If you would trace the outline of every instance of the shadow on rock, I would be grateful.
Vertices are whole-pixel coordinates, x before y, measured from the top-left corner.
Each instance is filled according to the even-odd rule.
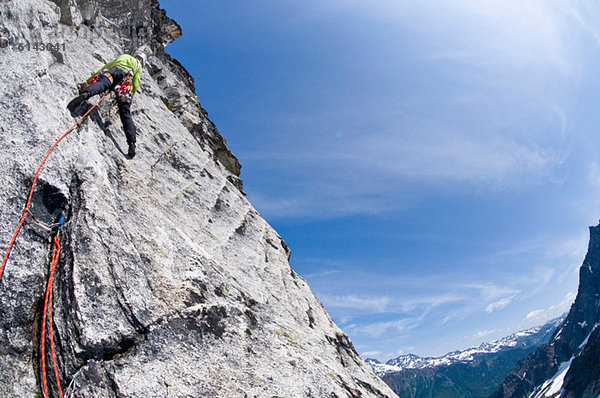
[[[112,134],[110,127],[112,124],[111,120],[104,121],[97,107],[89,113],[88,118],[92,120],[102,130],[106,137],[110,139],[115,147],[121,154],[126,155],[126,154],[120,146],[117,141]],[[72,111],[70,112],[72,117],[79,119],[94,106],[85,101]],[[85,119],[81,122],[84,123]]]

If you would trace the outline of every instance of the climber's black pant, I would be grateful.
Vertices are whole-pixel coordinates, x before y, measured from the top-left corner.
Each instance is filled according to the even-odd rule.
[[[119,111],[120,118],[122,122],[126,137],[128,143],[136,143],[136,131],[135,127],[130,110],[130,103],[118,100],[117,99],[117,103]]]
[[[119,84],[127,77],[127,73],[120,68],[112,68],[108,71],[114,80],[112,80],[106,75],[102,73],[96,82],[86,87],[83,91],[89,93],[90,97],[104,92],[108,90],[112,90],[115,86]],[[136,131],[130,111],[130,102],[125,101],[117,94],[117,102],[120,118],[122,122],[127,141],[129,143],[136,143]]]

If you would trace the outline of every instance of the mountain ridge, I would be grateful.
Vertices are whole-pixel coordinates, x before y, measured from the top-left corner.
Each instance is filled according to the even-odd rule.
[[[401,356],[390,360],[383,364],[367,359],[378,375],[401,397],[414,397],[431,396],[449,398],[485,398],[494,391],[517,362],[548,340],[563,318],[557,318],[543,325],[517,332],[498,340],[463,350],[454,351],[442,356],[433,358],[421,358],[413,354]]]
[[[371,359],[367,359],[378,375],[399,371],[406,369],[420,369],[428,367],[446,366],[461,362],[470,362],[475,360],[475,356],[496,353],[503,350],[520,347],[524,348],[539,345],[548,340],[553,331],[561,324],[564,317],[560,317],[549,321],[542,325],[516,332],[500,339],[487,343],[483,343],[476,347],[453,351],[438,357],[423,357],[413,354],[402,355],[387,361],[383,364],[381,362]],[[380,368],[377,365],[386,365]]]

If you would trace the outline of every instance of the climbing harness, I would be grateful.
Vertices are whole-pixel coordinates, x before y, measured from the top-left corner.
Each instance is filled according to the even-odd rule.
[[[89,85],[96,83],[99,78],[101,74],[99,72],[92,77],[90,79],[89,83],[86,84]],[[110,76],[109,74],[108,76]],[[112,79],[111,80],[112,82]]]
[[[58,369],[54,345],[53,330],[52,306],[53,300],[53,280],[54,274],[61,250],[59,235],[62,227],[65,221],[65,215],[63,211],[59,217],[58,221],[52,229],[55,233],[53,238],[54,244],[52,252],[51,266],[46,289],[42,323],[41,342],[41,361],[43,385],[45,396],[49,398],[46,370],[46,352],[45,348],[46,334],[46,323],[48,326],[48,330],[53,368],[59,395],[62,398],[63,396]]]
[[[105,76],[111,81],[111,85],[114,81],[114,80],[113,76],[109,73],[105,71],[101,71],[91,77],[88,85],[90,85],[96,83],[100,77],[104,75]]]
[[[132,82],[130,78],[133,75],[130,71],[127,76],[124,78],[120,84],[116,85],[113,91],[115,94],[118,101],[128,103],[130,104],[132,102],[133,92]]]
[[[114,87],[112,91],[117,94],[124,94],[128,91],[132,91],[132,82],[129,78],[132,76],[132,72],[130,71],[121,82]],[[114,78],[109,72],[105,71],[101,71],[91,77],[89,82],[86,86],[96,83],[101,76],[106,76],[111,82],[111,84],[114,83]]]
[[[133,74],[130,70],[127,75],[123,78],[119,84],[116,84],[112,91],[115,95],[118,101],[127,103],[131,103],[133,95],[133,87],[131,79]],[[101,76],[106,76],[111,82],[111,84],[114,83],[114,78],[109,72],[105,71],[101,71],[96,74],[90,78],[89,84],[87,83],[83,84],[80,89],[81,93],[87,86],[96,83]],[[138,67],[139,70],[139,64]]]

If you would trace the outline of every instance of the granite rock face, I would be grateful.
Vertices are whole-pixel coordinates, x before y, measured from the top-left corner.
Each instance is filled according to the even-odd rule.
[[[558,327],[548,343],[517,364],[492,397],[496,398],[523,397],[548,398],[553,397],[578,398],[597,397],[600,393],[600,263],[600,226],[590,227],[590,239],[587,254],[580,269],[580,282],[577,296],[565,321]]]
[[[305,281],[289,267],[290,249],[245,198],[239,177],[240,165],[194,95],[193,80],[183,67],[164,52],[164,46],[181,34],[178,25],[166,17],[155,0],[1,0],[0,5],[0,72],[4,78],[0,82],[0,132],[2,191],[0,198],[0,242],[4,251],[20,217],[35,170],[53,142],[77,120],[64,107],[76,93],[75,85],[117,55],[144,47],[150,56],[131,109],[138,132],[138,155],[133,159],[127,159],[125,139],[112,97],[104,101],[58,146],[42,170],[30,209],[39,219],[50,223],[63,208],[68,218],[61,235],[62,251],[54,281],[54,333],[61,384],[68,395],[82,397],[391,397],[395,395],[356,353],[350,340],[332,321]],[[0,391],[7,396],[32,397],[41,395],[40,346],[41,313],[51,248],[47,233],[28,222],[21,231],[0,283]],[[49,375],[51,395],[58,394]],[[38,43],[51,43],[42,50]]]

